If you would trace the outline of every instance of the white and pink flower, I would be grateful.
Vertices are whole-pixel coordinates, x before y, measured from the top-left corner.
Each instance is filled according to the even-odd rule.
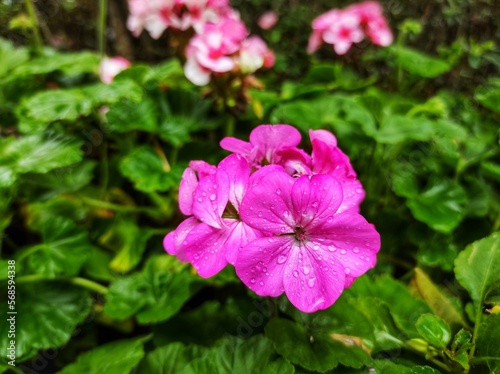
[[[115,57],[107,57],[102,59],[99,68],[99,70],[101,81],[107,84],[111,83],[117,74],[131,66],[131,62],[122,57],[117,56]]]

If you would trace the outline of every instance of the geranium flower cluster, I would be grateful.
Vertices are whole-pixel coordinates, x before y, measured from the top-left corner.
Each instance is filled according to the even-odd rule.
[[[227,0],[129,0],[129,12],[128,27],[137,36],[145,27],[153,38],[158,38],[168,28],[180,31],[194,30],[194,35],[186,46],[181,43],[180,48],[184,50],[187,60],[184,70],[187,78],[198,86],[208,84],[213,74],[227,73],[231,71],[245,75],[250,74],[263,67],[271,67],[274,63],[274,55],[262,39],[257,36],[250,36],[237,11],[231,8]]]
[[[334,51],[340,55],[345,54],[351,47],[353,43],[357,43],[363,40],[366,35],[374,44],[381,46],[387,46],[391,44],[393,40],[393,35],[383,14],[383,10],[380,4],[374,1],[367,1],[362,3],[354,4],[343,9],[333,9],[321,15],[315,19],[312,24],[313,31],[310,37],[307,52],[311,53],[315,52],[323,42],[333,45]]]
[[[233,153],[214,166],[202,161],[192,161],[184,172],[179,189],[179,204],[181,212],[189,217],[164,238],[165,250],[182,261],[191,263],[202,277],[211,277],[230,264],[234,266],[237,274],[244,284],[259,295],[275,297],[285,293],[293,305],[306,313],[330,307],[345,289],[358,277],[374,266],[380,245],[380,237],[374,227],[359,214],[359,205],[364,197],[364,191],[348,158],[339,148],[335,136],[324,130],[309,130],[312,147],[311,155],[297,147],[301,140],[301,134],[289,125],[262,125],[251,131],[249,143],[229,136],[220,142],[222,148]]]

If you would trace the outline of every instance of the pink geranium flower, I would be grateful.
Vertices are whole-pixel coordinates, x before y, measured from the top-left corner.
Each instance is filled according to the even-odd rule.
[[[262,39],[257,36],[251,36],[243,41],[239,53],[238,62],[241,71],[246,74],[250,74],[263,67],[269,68],[273,66],[275,61],[274,53],[270,50]]]
[[[262,174],[252,185],[243,199],[240,210],[241,219],[251,227],[272,233],[273,236],[258,238],[252,241],[240,251],[235,266],[237,274],[248,287],[261,296],[278,296],[285,292],[291,303],[303,312],[312,312],[330,307],[341,294],[345,286],[349,286],[355,278],[363,274],[375,265],[376,259],[375,255],[380,247],[380,238],[374,227],[359,214],[351,212],[338,212],[343,200],[343,193],[341,185],[335,178],[327,174],[304,176],[294,179],[284,171],[276,172],[276,166],[266,166],[254,174]]]
[[[122,57],[107,57],[102,59],[99,67],[100,77],[102,81],[107,84],[111,83],[117,74],[131,66],[131,62]]]
[[[387,46],[391,44],[393,40],[392,33],[383,14],[383,10],[379,3],[371,1],[361,3],[352,5],[344,9],[333,9],[319,16],[313,21],[312,26],[313,31],[310,37],[307,50],[309,54],[317,50],[323,42],[333,45],[335,52],[340,55],[345,54],[353,44],[359,42],[367,35],[373,43],[382,46]]]
[[[243,157],[236,155],[230,155],[219,164],[216,172],[206,176],[198,181],[196,188],[192,191],[193,183],[187,181],[188,189],[181,192],[189,196],[185,199],[189,201],[190,194],[192,203],[190,211],[193,215],[182,222],[177,229],[166,236],[164,242],[165,249],[170,254],[176,255],[182,261],[189,261],[202,277],[211,277],[223,269],[229,263],[234,265],[240,249],[256,238],[262,236],[261,232],[250,227],[242,222],[238,214],[242,199],[247,190],[250,176],[250,169],[248,163]]]
[[[276,24],[278,21],[278,15],[273,11],[267,11],[260,16],[257,22],[258,25],[261,29],[265,30],[269,30],[273,28]]]

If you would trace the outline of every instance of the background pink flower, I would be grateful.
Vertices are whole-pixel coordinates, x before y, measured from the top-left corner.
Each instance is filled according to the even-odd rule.
[[[259,18],[257,22],[258,25],[261,29],[265,30],[269,30],[273,28],[276,24],[278,21],[278,15],[273,11],[269,11],[264,13],[259,17]]]
[[[124,70],[131,66],[131,62],[122,57],[107,57],[102,59],[99,67],[100,77],[103,82],[108,84],[112,82],[115,76]]]

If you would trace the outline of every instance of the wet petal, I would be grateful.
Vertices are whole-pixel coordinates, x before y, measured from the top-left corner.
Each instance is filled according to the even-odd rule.
[[[238,211],[243,198],[247,190],[250,176],[250,168],[247,160],[239,155],[233,154],[221,161],[218,168],[225,171],[229,177],[230,186],[229,189],[229,200],[234,207]]]
[[[260,296],[270,296],[275,297],[280,295],[284,292],[283,281],[287,259],[291,246],[291,240],[289,236],[258,238],[248,244],[239,254],[235,266],[238,277],[242,280],[244,284]]]
[[[375,266],[376,260],[376,254],[380,248],[380,236],[372,224],[368,223],[361,215],[348,211],[334,216],[332,222],[327,222],[310,234],[310,241],[316,241],[321,240],[323,245],[326,245],[330,252],[334,253],[344,267],[346,274],[355,277],[362,275],[369,269]]]
[[[178,259],[183,262],[188,262],[188,259],[184,251],[183,243],[186,237],[200,222],[194,217],[190,217],[180,223],[178,227],[173,231],[166,235],[164,239],[163,244],[165,249],[169,254],[177,256]]]
[[[240,209],[240,216],[243,222],[256,229],[277,234],[292,233],[295,225],[290,199],[290,195],[294,179],[284,172],[282,168],[268,167],[267,166],[256,172],[257,177],[253,178],[251,185],[242,202]]]
[[[245,246],[256,238],[263,236],[259,231],[252,228],[240,221],[232,219],[224,219],[224,222],[227,227],[229,232],[226,240],[224,244],[224,250],[226,259],[230,264],[234,265],[237,259],[239,253]]]
[[[178,196],[179,203],[179,207],[181,211],[184,215],[192,215],[193,195],[195,190],[198,185],[198,180],[196,174],[194,170],[190,168],[186,168],[183,173],[179,188],[179,198]]]
[[[343,196],[341,185],[336,179],[329,175],[323,174],[319,174],[311,177],[307,176],[302,176],[295,181],[291,193],[291,199],[295,221],[307,230],[312,232],[316,226],[322,225],[324,221],[331,218],[337,211],[342,202]]]
[[[223,226],[221,218],[227,204],[229,197],[229,187],[230,185],[229,178],[226,172],[219,169],[215,175],[211,175],[201,179],[193,195],[193,201],[192,212],[199,220],[213,227],[220,228]]]
[[[251,132],[250,139],[251,144],[258,148],[263,158],[272,163],[274,159],[273,158],[275,152],[280,149],[294,147],[300,143],[301,139],[301,135],[299,131],[293,127],[288,125],[276,124],[278,125],[260,125]]]
[[[333,304],[341,294],[344,288],[345,280],[345,275],[344,270],[339,261],[321,250],[321,247],[315,243],[307,242],[300,245],[294,245],[290,252],[290,256],[287,261],[284,282],[285,291],[291,303],[301,311],[308,313],[327,308]]]
[[[188,234],[183,243],[183,248],[187,258],[195,268],[200,276],[207,278],[212,276],[218,273],[228,264],[223,247],[230,233],[226,228],[222,229],[211,227],[204,223],[200,223]]]

